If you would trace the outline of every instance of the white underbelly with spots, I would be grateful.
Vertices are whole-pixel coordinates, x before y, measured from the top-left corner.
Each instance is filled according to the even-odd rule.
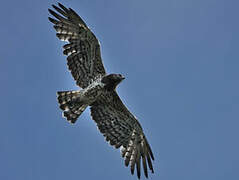
[[[105,92],[104,85],[106,85],[99,80],[97,80],[91,84],[86,88],[83,90],[83,94],[84,100],[88,102],[88,104],[90,104],[94,102],[102,93],[104,90]]]

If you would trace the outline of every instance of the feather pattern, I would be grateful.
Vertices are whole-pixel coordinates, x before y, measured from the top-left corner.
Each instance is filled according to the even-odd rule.
[[[91,80],[100,75],[105,75],[106,73],[102,62],[100,50],[100,46],[99,42],[95,36],[90,30],[80,16],[78,16],[76,12],[70,8],[69,9],[63,6],[62,4],[58,3],[59,7],[52,5],[55,11],[49,9],[50,14],[56,19],[49,17],[50,22],[51,22],[55,25],[53,26],[57,33],[56,35],[60,40],[69,42],[70,43],[63,46],[64,50],[63,53],[68,56],[67,59],[67,64],[69,69],[72,74],[73,78],[76,80],[76,84],[83,88],[85,88],[90,84]]]
[[[131,173],[134,174],[135,167],[136,165],[138,179],[140,178],[141,172],[141,158],[142,162],[145,176],[148,177],[148,166],[152,173],[155,173],[152,165],[151,159],[154,160],[154,157],[150,147],[144,134],[141,126],[138,121],[129,111],[124,105],[115,91],[105,91],[96,102],[91,105],[91,113],[92,117],[97,124],[99,130],[105,137],[108,142],[113,146],[117,148],[121,147],[121,154],[125,161],[126,166],[130,165]],[[147,156],[147,161],[145,160]]]
[[[70,71],[78,86],[80,86],[84,90],[74,91],[62,91],[58,92],[58,101],[63,112],[63,116],[66,117],[69,122],[74,123],[88,105],[91,106],[91,116],[96,123],[100,132],[104,135],[105,139],[113,146],[120,149],[125,165],[130,167],[131,174],[134,174],[136,168],[138,179],[141,175],[141,161],[145,176],[148,178],[148,168],[154,173],[152,162],[154,158],[152,151],[140,124],[136,118],[125,106],[120,99],[115,90],[120,81],[113,81],[108,77],[114,77],[115,73],[107,76],[102,62],[99,42],[95,36],[76,12],[70,8],[67,8],[58,2],[58,6],[52,5],[55,11],[49,9],[50,14],[55,18],[49,17],[49,21],[54,24],[52,25],[56,31],[56,35],[60,40],[69,42],[63,46],[63,54],[67,56],[67,64]]]
[[[71,123],[75,123],[77,119],[83,112],[86,108],[87,108],[88,104],[81,101],[82,96],[82,91],[59,91],[57,92],[58,98],[58,102],[60,106],[59,106],[63,111],[63,117],[64,117]]]

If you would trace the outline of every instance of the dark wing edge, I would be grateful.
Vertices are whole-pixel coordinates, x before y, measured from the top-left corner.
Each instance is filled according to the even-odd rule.
[[[146,178],[148,178],[148,167],[153,174],[154,172],[152,161],[154,158],[151,148],[147,140],[139,123],[135,117],[129,112],[125,105],[124,105],[115,91],[111,91],[113,92],[108,92],[95,102],[91,106],[91,115],[93,119],[97,124],[98,128],[103,135],[110,144],[116,148],[120,147],[122,156],[125,162],[125,166],[130,166],[132,176],[136,165],[138,179],[140,178],[141,172],[141,168],[140,166],[142,161],[144,173]]]
[[[55,11],[48,9],[50,14],[56,18],[48,17],[49,21],[54,24],[53,28],[54,27],[56,31],[56,35],[60,40],[70,42],[62,47],[64,48],[63,54],[67,55],[67,64],[70,71],[73,77],[76,81],[76,84],[83,88],[87,87],[92,80],[100,75],[105,75],[106,73],[102,62],[99,42],[95,36],[90,30],[85,23],[81,18],[75,11],[70,8],[69,9],[62,5],[63,4],[58,3],[59,7],[52,5]]]

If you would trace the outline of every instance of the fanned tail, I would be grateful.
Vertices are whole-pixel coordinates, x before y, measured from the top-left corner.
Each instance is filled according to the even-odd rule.
[[[82,100],[81,102],[81,91],[59,91],[58,93],[57,91],[59,107],[63,110],[63,117],[64,117],[71,123],[75,123],[77,119],[87,107],[88,105],[89,104],[85,104]]]

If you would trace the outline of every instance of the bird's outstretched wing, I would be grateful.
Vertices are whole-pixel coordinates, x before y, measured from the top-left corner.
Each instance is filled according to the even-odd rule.
[[[148,177],[148,167],[152,172],[154,172],[151,159],[154,160],[154,157],[148,142],[144,134],[141,126],[135,117],[133,116],[122,102],[119,97],[115,91],[106,91],[96,102],[92,104],[91,109],[91,115],[94,120],[97,124],[99,131],[104,135],[106,139],[110,144],[116,148],[121,147],[121,153],[125,160],[125,164],[127,167],[130,163],[131,173],[134,174],[135,165],[136,165],[138,178],[140,178],[140,170],[141,158],[142,162],[145,176]]]
[[[56,34],[59,39],[63,41],[67,41],[70,43],[63,46],[64,50],[63,53],[68,56],[67,59],[67,63],[68,67],[72,74],[72,75],[76,81],[76,84],[83,88],[87,87],[92,80],[100,75],[104,75],[106,73],[102,62],[100,50],[100,46],[99,42],[95,36],[90,30],[85,23],[81,18],[75,11],[70,8],[69,9],[63,6],[62,4],[58,3],[59,7],[52,5],[56,12],[50,9],[49,10],[50,14],[54,16],[56,19],[49,17],[49,19],[54,25],[55,31],[56,29],[57,34]],[[55,13],[58,12],[59,14]]]

